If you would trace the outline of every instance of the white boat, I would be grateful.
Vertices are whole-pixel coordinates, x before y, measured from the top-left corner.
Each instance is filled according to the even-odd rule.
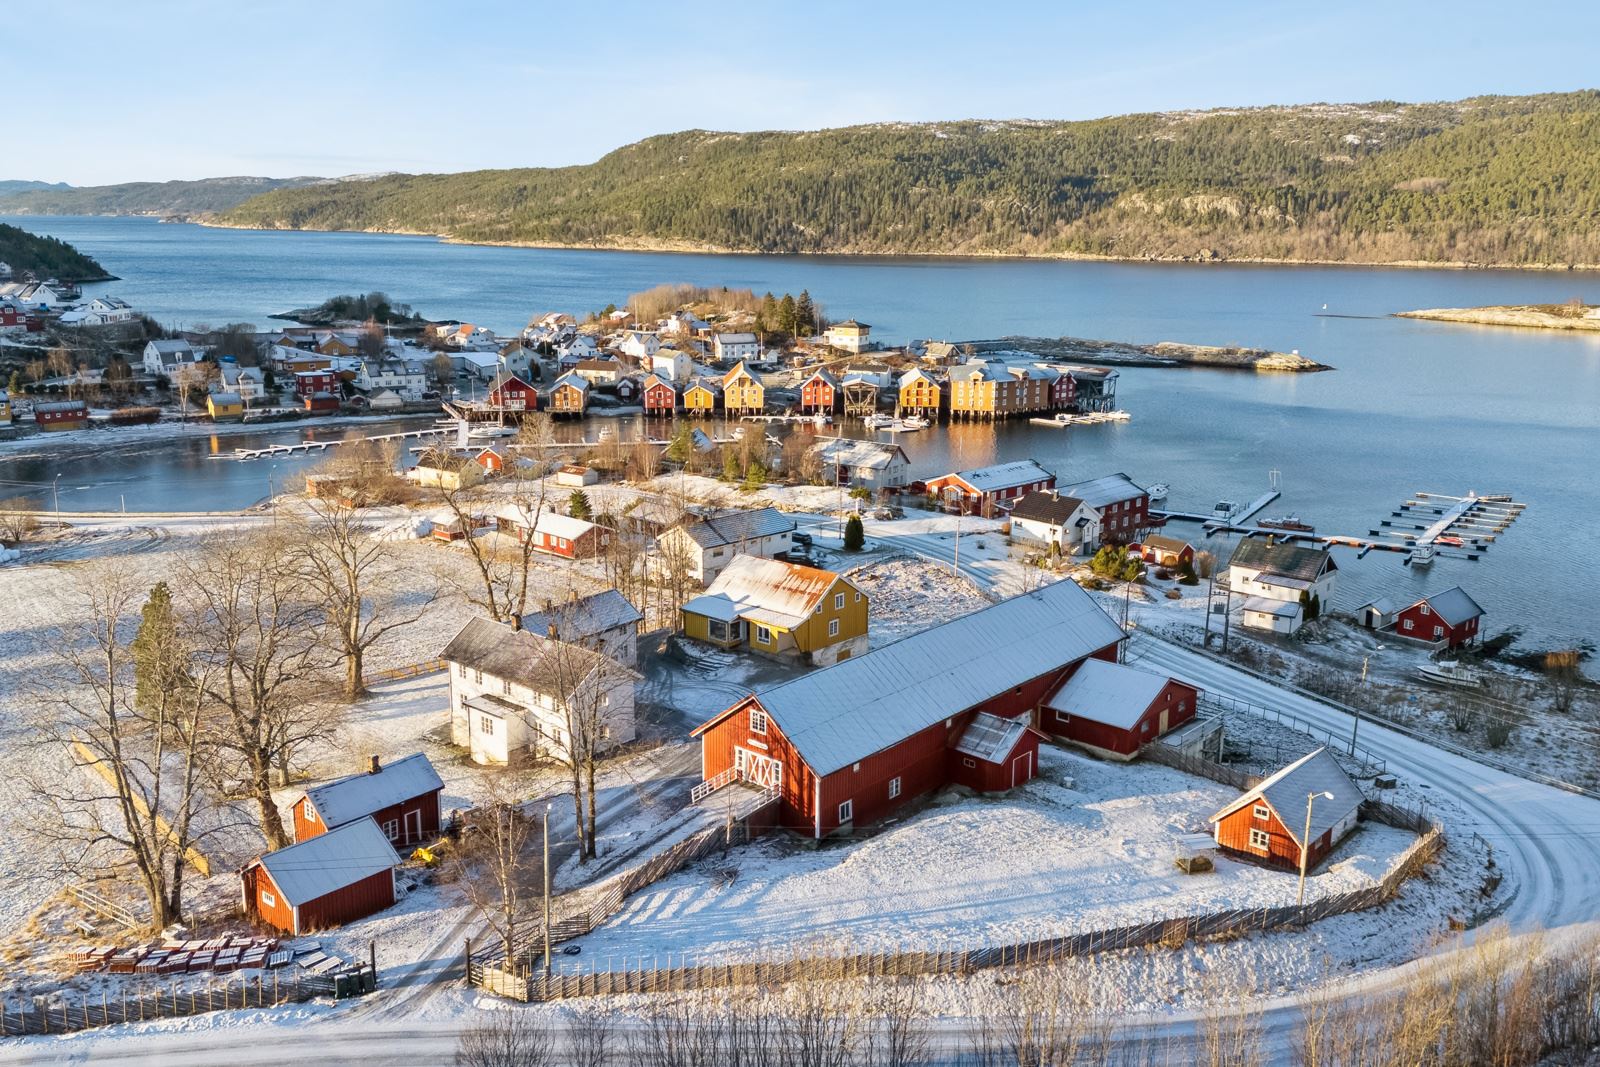
[[[1430,566],[1436,556],[1436,548],[1431,544],[1419,544],[1412,549],[1407,558],[1409,563],[1416,566]]]
[[[1469,688],[1481,687],[1482,678],[1479,672],[1456,661],[1441,661],[1436,663],[1426,663],[1418,666],[1417,671],[1427,680],[1446,685]]]
[[[863,422],[864,426],[870,429],[889,429],[894,424],[895,420],[892,416],[881,414],[871,414],[863,418]]]
[[[899,420],[901,430],[912,431],[926,429],[932,424],[927,419],[919,416],[906,416]]]
[[[1217,503],[1212,512],[1212,520],[1226,522],[1230,521],[1238,509],[1238,505],[1230,501],[1223,500]]]
[[[469,437],[473,439],[482,440],[502,438],[516,435],[518,431],[514,428],[501,425],[489,425],[472,429],[469,433]]]
[[[1170,492],[1170,488],[1167,483],[1157,483],[1147,488],[1147,494],[1150,502],[1164,502],[1167,498]]]

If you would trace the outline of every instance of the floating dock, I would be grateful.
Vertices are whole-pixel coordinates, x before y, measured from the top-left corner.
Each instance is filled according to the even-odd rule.
[[[429,438],[456,433],[453,428],[434,427],[427,429],[401,432],[357,438],[345,438],[272,445],[256,449],[235,448],[231,454],[217,454],[214,458],[245,460],[315,451],[321,451],[350,443]]]

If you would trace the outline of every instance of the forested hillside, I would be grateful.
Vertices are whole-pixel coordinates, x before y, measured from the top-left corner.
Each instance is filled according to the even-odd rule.
[[[24,272],[33,272],[39,279],[52,278],[69,281],[101,280],[110,277],[101,265],[69,244],[56,238],[37,235],[10,225],[0,224],[0,261],[9,265],[19,278]]]
[[[279,190],[254,198],[221,217],[225,224],[277,228],[360,229],[438,233],[469,241],[851,253],[1096,254],[1124,257],[1546,264],[1600,263],[1600,92],[1415,105],[1382,103],[1136,115],[1081,122],[968,122],[876,125],[816,132],[735,134],[695,131],[650,138],[584,166],[411,176]]]
[[[253,197],[274,189],[296,187],[323,180],[318,178],[221,177],[189,181],[139,182],[104,186],[37,189],[0,194],[0,214],[87,215],[194,215],[226,211]]]

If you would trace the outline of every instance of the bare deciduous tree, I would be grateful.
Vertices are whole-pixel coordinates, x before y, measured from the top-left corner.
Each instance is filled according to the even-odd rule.
[[[484,781],[488,792],[486,802],[475,808],[463,833],[461,847],[456,854],[461,883],[473,905],[500,941],[503,955],[508,964],[515,958],[518,940],[542,910],[543,861],[536,844],[541,834],[538,818],[527,815],[503,779],[490,777]]]
[[[29,540],[37,533],[40,523],[39,518],[40,502],[32,498],[14,498],[0,503],[0,543],[14,546]]]
[[[489,1013],[486,1017],[462,1031],[454,1061],[458,1067],[554,1067],[558,1062],[553,1041],[547,1029],[529,1015],[528,1011],[508,1003]]]

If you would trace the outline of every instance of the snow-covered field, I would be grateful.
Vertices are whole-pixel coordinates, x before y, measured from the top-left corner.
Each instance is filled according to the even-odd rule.
[[[826,953],[906,947],[980,947],[1142,923],[1160,917],[1293,904],[1295,876],[1218,856],[1215,873],[1187,877],[1174,866],[1182,835],[1205,830],[1207,817],[1234,795],[1228,788],[1155,765],[1106,763],[1047,746],[1041,753],[1042,778],[1005,796],[960,798],[947,792],[928,808],[874,837],[811,849],[781,837],[764,840],[739,853],[703,862],[631,898],[614,921],[582,941],[586,956],[603,959],[687,952],[712,960],[752,956],[813,944]],[[1307,899],[1372,886],[1415,837],[1409,832],[1367,823],[1308,881]]]

